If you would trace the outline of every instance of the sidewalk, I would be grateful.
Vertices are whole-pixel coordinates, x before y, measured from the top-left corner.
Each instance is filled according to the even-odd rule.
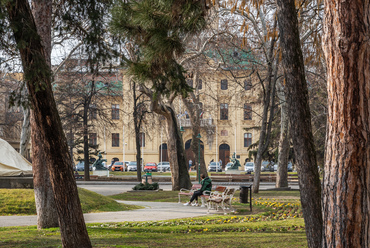
[[[181,204],[175,203],[151,202],[127,201],[117,201],[121,203],[144,206],[146,208],[137,210],[114,212],[90,213],[84,214],[85,222],[88,223],[106,223],[113,222],[136,221],[156,221],[173,219],[182,218],[203,216],[207,215],[207,208],[184,206],[182,202]],[[37,225],[37,215],[31,216],[0,216],[0,227],[19,226],[28,226]],[[212,213],[217,213],[216,211],[212,211]]]

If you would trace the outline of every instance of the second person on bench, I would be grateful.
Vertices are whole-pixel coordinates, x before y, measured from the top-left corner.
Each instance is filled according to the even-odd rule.
[[[207,176],[207,177],[203,174],[201,174],[202,181],[201,182],[201,189],[194,192],[189,202],[188,202],[183,205],[187,206],[190,205],[195,199],[195,203],[191,205],[193,206],[198,206],[198,197],[202,195],[204,191],[211,191],[212,187],[212,183],[211,179]]]

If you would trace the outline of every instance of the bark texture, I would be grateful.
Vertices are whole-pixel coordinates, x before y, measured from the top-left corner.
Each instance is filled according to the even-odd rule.
[[[167,104],[159,104],[159,100],[153,101],[152,107],[153,111],[160,114],[166,118],[167,128],[167,145],[169,153],[169,159],[171,170],[172,190],[179,190],[182,188],[190,189],[192,184],[191,182],[185,157],[185,152],[182,139],[177,121],[177,117],[173,109],[173,107]]]
[[[54,227],[58,227],[58,216],[55,204],[54,196],[51,184],[49,172],[46,163],[46,157],[41,146],[43,145],[42,138],[35,122],[35,117],[31,118],[32,142],[33,164],[33,178],[34,184],[35,202],[37,214],[37,225],[38,229]],[[51,67],[51,30],[52,2],[48,0],[32,0],[32,11],[35,21],[38,33],[41,39],[41,43],[44,49],[45,60],[49,67]],[[34,115],[33,110],[31,115]],[[24,121],[26,123],[26,117]]]
[[[284,187],[288,187],[288,173],[287,168],[289,153],[289,131],[288,133],[289,128],[288,107],[287,107],[285,95],[283,91],[283,88],[279,82],[277,87],[279,87],[278,94],[280,102],[281,112],[281,126],[280,131],[279,148],[278,163],[278,167],[276,175],[276,183],[275,187],[278,188]]]
[[[300,45],[300,41],[297,16],[294,0],[277,0],[277,16],[279,24],[282,54],[283,54],[283,65],[286,77],[286,92],[287,102],[289,107],[291,132],[296,160],[301,196],[301,201],[306,230],[307,239],[309,247],[316,248],[321,246],[322,223],[321,204],[321,188],[315,153],[311,122],[311,116],[309,107],[307,83],[306,84],[302,51]]]
[[[370,91],[369,87],[370,77],[370,4],[369,0],[343,1],[331,1],[325,0],[325,14],[323,48],[325,54],[327,66],[328,102],[329,113],[328,122],[328,131],[325,170],[323,189],[323,204],[324,226],[323,247],[370,247],[370,115]]]
[[[50,172],[50,177],[55,198],[59,219],[62,242],[63,247],[91,247],[78,195],[77,187],[75,181],[66,139],[64,134],[52,92],[50,68],[45,60],[45,52],[41,43],[28,1],[26,0],[18,0],[6,3],[9,20],[20,54],[24,73],[24,77],[28,87],[32,106],[34,111],[35,124],[39,132],[43,145],[41,148],[46,157],[46,163]]]

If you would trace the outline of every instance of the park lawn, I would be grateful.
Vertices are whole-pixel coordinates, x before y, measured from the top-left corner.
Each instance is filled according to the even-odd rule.
[[[154,192],[146,191],[132,191],[114,195],[108,196],[116,200],[139,201],[144,201],[165,202],[178,202],[178,195],[179,191],[152,191]],[[252,198],[255,199],[261,198],[262,199],[268,199],[272,198],[277,199],[287,198],[292,199],[299,199],[301,193],[297,190],[283,191],[276,191],[273,190],[269,191],[261,191],[256,194],[252,194]],[[234,196],[238,202],[239,195],[239,191],[237,191]],[[182,195],[181,201],[185,202],[187,198]]]
[[[256,221],[252,220],[248,217],[250,221],[242,221],[245,217],[227,216],[213,216],[211,217],[189,218],[170,221],[142,222],[131,222],[99,224],[87,224],[90,239],[93,247],[207,247],[259,247],[263,248],[272,247],[307,247],[303,219],[301,218],[294,218],[277,221]],[[0,247],[57,247],[61,246],[60,233],[58,228],[52,228],[41,230],[37,230],[36,225],[31,227],[14,227],[0,228],[0,234],[2,238],[0,242]]]
[[[34,193],[33,189],[0,189],[0,215],[36,215],[36,211]],[[78,188],[79,195],[82,209],[84,213],[100,212],[109,211],[122,211],[143,208],[139,206],[122,204],[118,203],[114,200],[108,197],[103,196],[91,191],[82,188]]]

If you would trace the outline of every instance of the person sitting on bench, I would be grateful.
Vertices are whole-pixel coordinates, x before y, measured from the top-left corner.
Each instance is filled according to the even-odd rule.
[[[211,179],[207,176],[207,177],[203,174],[201,174],[202,181],[201,182],[201,189],[194,192],[189,202],[188,202],[183,205],[187,206],[190,205],[195,199],[195,203],[191,205],[193,206],[198,206],[198,197],[202,195],[204,191],[211,191],[212,187],[212,183]]]

